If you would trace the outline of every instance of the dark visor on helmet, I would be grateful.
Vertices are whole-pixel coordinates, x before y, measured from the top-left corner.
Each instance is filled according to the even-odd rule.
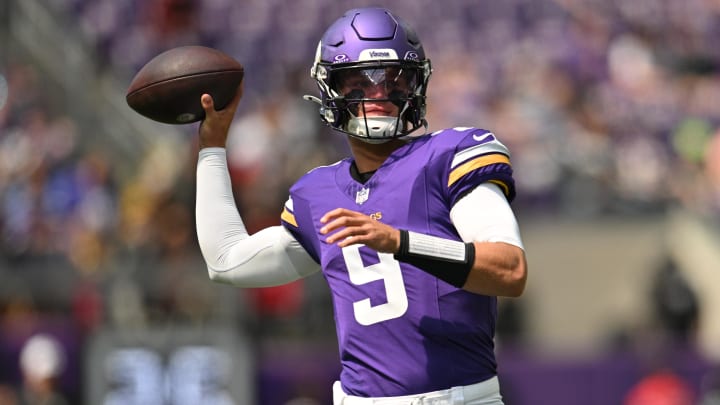
[[[415,92],[417,85],[418,70],[413,68],[404,68],[400,66],[386,66],[384,67],[363,67],[339,69],[334,72],[331,81],[333,90],[345,97],[349,101],[369,98],[380,99],[389,99],[392,95],[404,98]]]

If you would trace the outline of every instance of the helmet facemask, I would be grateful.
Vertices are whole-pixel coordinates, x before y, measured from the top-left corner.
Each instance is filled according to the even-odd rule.
[[[408,61],[394,61],[390,62],[355,63],[342,66],[318,64],[313,68],[313,76],[316,80],[321,91],[321,115],[324,121],[337,130],[371,143],[381,143],[391,139],[407,136],[421,127],[428,127],[424,119],[425,109],[425,93],[430,71],[429,61],[420,62]]]

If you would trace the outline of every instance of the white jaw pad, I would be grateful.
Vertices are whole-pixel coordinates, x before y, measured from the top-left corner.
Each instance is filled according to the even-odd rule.
[[[354,117],[348,120],[347,131],[360,137],[375,138],[391,138],[396,136],[398,117],[379,117],[372,117],[362,118]]]

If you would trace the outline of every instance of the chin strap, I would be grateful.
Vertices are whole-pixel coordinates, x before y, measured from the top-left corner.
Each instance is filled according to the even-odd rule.
[[[317,97],[310,95],[303,95],[303,99],[309,101],[316,103],[320,106],[319,111],[320,114],[325,123],[331,126],[335,119],[335,115],[331,109],[325,107],[321,99]]]

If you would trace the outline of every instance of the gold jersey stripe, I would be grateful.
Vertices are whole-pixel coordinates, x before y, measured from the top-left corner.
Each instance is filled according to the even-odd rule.
[[[509,196],[510,195],[510,191],[508,185],[504,182],[500,180],[498,180],[492,179],[494,180],[489,180],[489,182],[497,185],[500,187],[505,195],[505,196]]]
[[[486,166],[490,164],[503,163],[510,165],[509,159],[506,155],[495,153],[481,156],[471,160],[459,166],[450,172],[448,183],[448,187],[449,187],[462,177],[473,170]]]
[[[288,211],[287,209],[283,209],[283,211],[281,215],[281,219],[288,223],[292,224],[293,226],[298,227],[298,225],[295,218],[293,214]]]

